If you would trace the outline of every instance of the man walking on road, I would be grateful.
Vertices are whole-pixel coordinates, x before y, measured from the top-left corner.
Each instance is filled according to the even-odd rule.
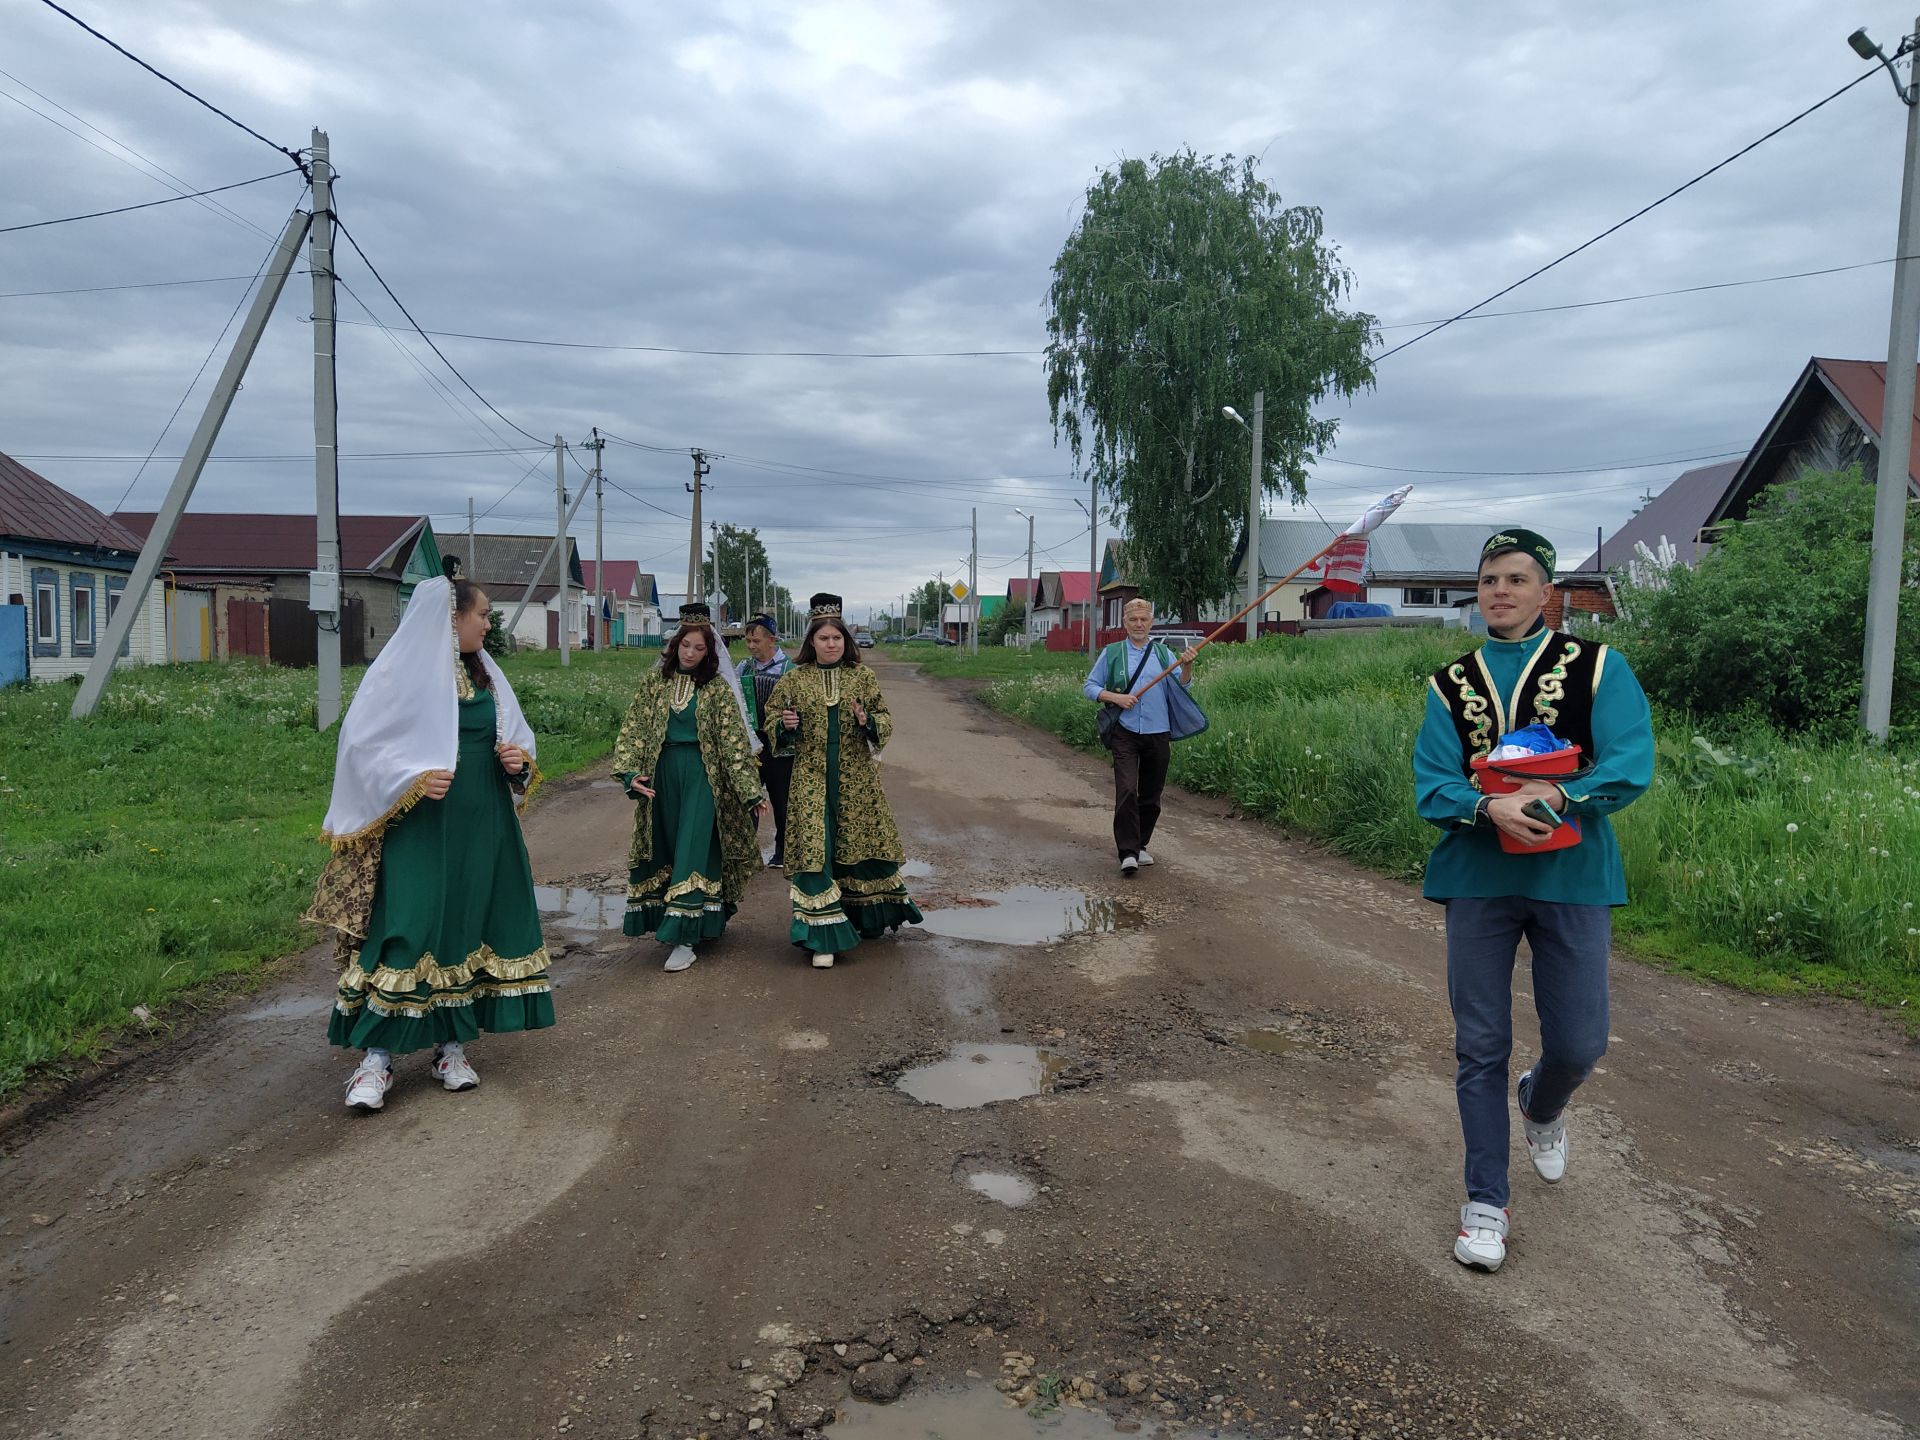
[[[1620,852],[1607,816],[1634,801],[1652,782],[1654,743],[1647,700],[1627,663],[1605,645],[1548,628],[1541,617],[1552,591],[1555,549],[1537,532],[1513,528],[1490,537],[1482,549],[1477,595],[1489,631],[1486,644],[1433,674],[1413,758],[1418,813],[1444,832],[1428,860],[1423,894],[1445,905],[1449,996],[1456,1032],[1456,1093],[1464,1139],[1466,1195],[1453,1254],[1462,1264],[1492,1273],[1504,1262],[1509,1225],[1507,1076],[1512,1043],[1512,976],[1519,942],[1529,943],[1541,1057],[1517,1082],[1516,1096],[1532,1166],[1543,1181],[1558,1183],[1570,1156],[1564,1107],[1607,1050],[1611,908],[1627,901]],[[1558,782],[1525,778],[1514,793],[1483,795],[1472,761],[1488,757],[1503,735],[1531,724],[1547,726],[1560,740],[1580,747],[1581,769]],[[1580,825],[1578,844],[1531,851],[1569,822]]]
[[[1167,645],[1150,640],[1154,612],[1150,601],[1139,598],[1128,601],[1122,613],[1127,639],[1109,644],[1097,658],[1082,689],[1087,699],[1117,706],[1121,712],[1111,732],[1116,796],[1113,829],[1122,874],[1131,878],[1140,866],[1156,863],[1148,849],[1160,811],[1160,801],[1169,766],[1171,720],[1166,686],[1156,686],[1143,696],[1139,692],[1167,670],[1175,670],[1173,679],[1182,686],[1190,685],[1195,651],[1189,646],[1176,660]]]
[[[738,663],[737,672],[746,705],[750,732],[758,734],[763,730],[766,701],[778,681],[791,668],[788,656],[779,648],[777,626],[771,615],[761,614],[744,627],[749,656]],[[776,829],[775,848],[768,865],[776,869],[784,864],[787,804],[793,764],[792,754],[776,756],[771,746],[764,746],[759,753],[760,774],[772,803]]]

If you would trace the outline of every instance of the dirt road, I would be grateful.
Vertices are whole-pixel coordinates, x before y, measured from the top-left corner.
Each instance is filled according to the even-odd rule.
[[[330,974],[315,954],[286,982],[183,1037],[9,1143],[0,1171],[0,1433],[22,1436],[720,1436],[805,1433],[852,1393],[901,1403],[850,1409],[845,1431],[870,1436],[1022,1434],[991,1381],[1102,1435],[1077,1409],[1112,1410],[1124,1431],[1371,1436],[1897,1437],[1920,1428],[1920,1054],[1889,1025],[1845,1007],[1769,1004],[1618,962],[1612,1050],[1576,1105],[1570,1178],[1548,1190],[1516,1155],[1513,1252],[1497,1277],[1464,1272],[1450,1258],[1460,1172],[1437,909],[1196,797],[1172,796],[1151,869],[1123,882],[1111,860],[1105,769],[895,664],[882,668],[899,731],[883,766],[931,924],[815,973],[784,944],[785,895],[777,874],[757,879],[729,936],[681,977],[618,935],[618,888],[630,810],[611,785],[582,780],[550,792],[527,823],[538,879],[555,884],[559,1026],[474,1046],[482,1087],[450,1096],[411,1057],[380,1116],[353,1117],[339,1105],[345,1063],[323,1043]],[[968,1109],[915,1100],[977,1096],[1000,1084],[1046,1092]]]

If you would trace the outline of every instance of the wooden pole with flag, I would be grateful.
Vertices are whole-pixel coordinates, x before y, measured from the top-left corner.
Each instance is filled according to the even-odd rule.
[[[1367,550],[1367,536],[1390,518],[1414,488],[1408,484],[1374,502],[1361,517],[1293,571],[1272,585],[1256,599],[1216,628],[1194,648],[1196,653],[1219,638],[1272,595],[1324,560],[1330,560],[1327,571],[1328,578],[1336,578],[1358,580],[1364,575]],[[1137,693],[1143,696],[1173,672],[1167,669]],[[1257,537],[1250,537],[1250,544],[1257,543]]]

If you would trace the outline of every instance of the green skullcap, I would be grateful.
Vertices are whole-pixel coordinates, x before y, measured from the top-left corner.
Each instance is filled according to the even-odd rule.
[[[1517,552],[1528,554],[1541,565],[1549,582],[1553,579],[1557,558],[1555,549],[1545,537],[1531,530],[1515,528],[1497,532],[1486,541],[1481,551],[1481,563],[1502,554]]]

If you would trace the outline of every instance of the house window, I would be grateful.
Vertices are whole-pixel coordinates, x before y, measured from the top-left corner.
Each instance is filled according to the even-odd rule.
[[[127,581],[123,577],[108,576],[106,580],[106,620],[109,630],[123,598]],[[118,652],[120,657],[126,657],[130,654],[131,628],[123,641]]]
[[[49,572],[36,571],[34,585],[35,647],[52,646],[57,654],[59,642],[58,585]],[[43,574],[50,578],[40,579]]]
[[[1435,589],[1427,587],[1411,587],[1402,590],[1402,604],[1411,607],[1432,607],[1439,603],[1439,597]]]
[[[76,573],[69,575],[71,615],[71,653],[77,657],[89,657],[94,653],[95,638],[95,580],[92,575]]]

